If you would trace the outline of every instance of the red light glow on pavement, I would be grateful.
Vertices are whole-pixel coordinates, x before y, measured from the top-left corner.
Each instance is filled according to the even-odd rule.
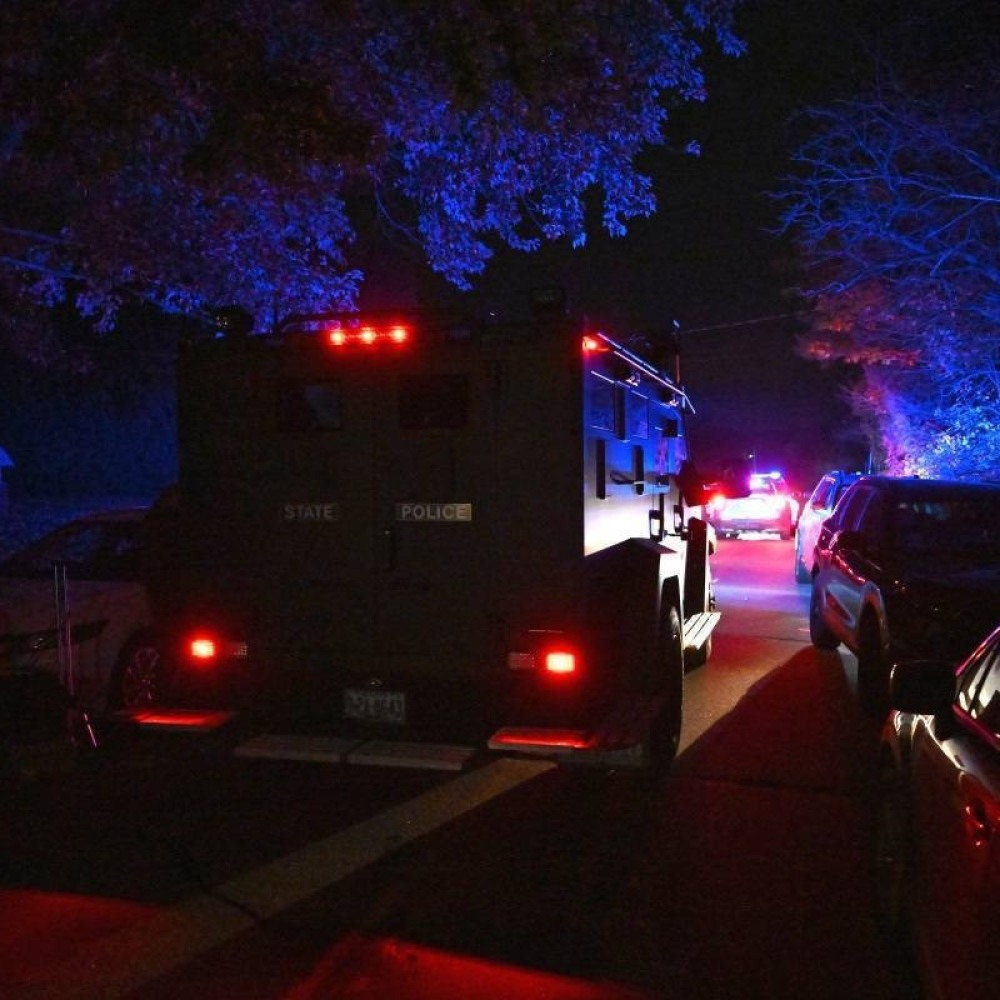
[[[316,1000],[336,997],[342,1000],[436,1000],[453,997],[471,1000],[651,1000],[651,993],[604,981],[590,981],[447,952],[396,939],[371,939],[351,935],[325,955],[307,980],[287,993],[284,1000]]]

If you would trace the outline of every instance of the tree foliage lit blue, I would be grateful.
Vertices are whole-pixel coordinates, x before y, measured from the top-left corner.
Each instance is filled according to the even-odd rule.
[[[937,72],[902,88],[883,86],[871,95],[814,112],[814,136],[797,151],[798,174],[783,189],[785,227],[795,235],[808,265],[815,308],[803,349],[809,357],[855,364],[860,375],[850,397],[855,410],[868,424],[878,458],[890,473],[1000,479],[1000,168],[1000,77],[996,72],[996,33],[978,32],[968,19],[973,5],[964,5],[962,26],[981,58],[954,58],[953,65],[933,64]]]
[[[586,241],[591,191],[600,194],[600,224],[614,236],[656,207],[650,179],[635,166],[642,149],[667,142],[664,127],[672,105],[705,97],[702,44],[717,43],[730,55],[742,51],[731,24],[739,0],[281,0],[5,0],[0,7],[0,246],[3,289],[51,305],[69,298],[100,327],[111,327],[122,304],[137,298],[169,311],[195,314],[219,303],[238,303],[266,320],[290,311],[352,304],[364,277],[352,259],[352,205],[373,199],[385,221],[424,249],[429,266],[463,288],[483,269],[499,241],[528,252],[544,240]]]

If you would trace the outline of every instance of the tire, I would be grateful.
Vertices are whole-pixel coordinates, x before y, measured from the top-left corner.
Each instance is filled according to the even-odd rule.
[[[880,767],[879,795],[874,842],[876,913],[879,924],[894,960],[905,960],[909,947],[909,890],[912,865],[912,844],[902,783],[894,762],[887,758]]]
[[[809,612],[809,625],[810,639],[813,645],[821,649],[836,649],[839,644],[839,638],[825,625],[820,611],[819,596],[816,586],[814,585],[811,592]]]
[[[795,579],[797,583],[809,583],[811,580],[811,574],[810,569],[806,566],[801,547],[800,539],[797,536],[796,541],[794,571]]]
[[[163,662],[160,649],[153,634],[145,633],[134,636],[123,648],[109,685],[108,698],[108,707],[112,709],[125,709],[146,707],[157,703],[162,693],[163,681]]]
[[[650,722],[644,746],[644,756],[648,772],[655,777],[666,771],[676,755],[680,740],[682,721],[684,662],[682,632],[680,614],[675,606],[670,606],[662,618],[657,653],[658,676],[654,693],[663,697],[663,703],[658,713]]]
[[[889,710],[889,664],[883,652],[879,627],[872,614],[868,613],[862,618],[858,640],[857,665],[857,685],[859,701],[866,712],[876,718],[883,718]]]

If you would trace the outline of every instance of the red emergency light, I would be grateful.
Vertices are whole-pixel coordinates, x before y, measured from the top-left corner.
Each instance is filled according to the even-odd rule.
[[[398,323],[379,325],[366,323],[358,326],[347,326],[339,321],[323,330],[323,338],[326,345],[332,348],[347,348],[355,346],[368,347],[375,347],[382,344],[401,346],[409,342],[412,334],[408,326]]]

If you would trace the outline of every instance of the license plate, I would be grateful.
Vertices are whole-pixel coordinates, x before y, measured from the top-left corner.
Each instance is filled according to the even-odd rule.
[[[344,689],[344,713],[346,717],[361,720],[401,724],[406,722],[406,697],[404,692],[363,690],[359,689]]]

